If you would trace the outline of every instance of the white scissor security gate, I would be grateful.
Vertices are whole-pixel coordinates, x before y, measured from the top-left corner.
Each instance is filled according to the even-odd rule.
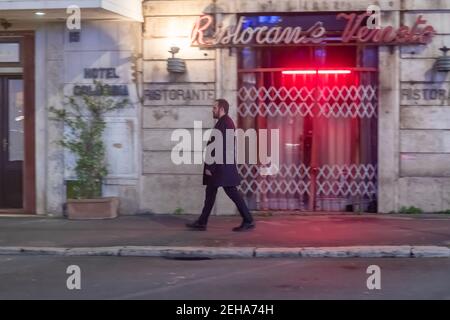
[[[270,69],[246,70],[240,71],[240,81],[238,91],[238,105],[239,127],[245,130],[250,128],[271,130],[279,129],[279,163],[277,172],[267,174],[267,167],[258,163],[239,164],[240,175],[244,178],[239,189],[244,193],[251,208],[255,210],[353,211],[367,211],[376,210],[377,181],[377,126],[378,92],[376,84],[376,71],[353,68],[342,70],[313,69],[297,70]]]

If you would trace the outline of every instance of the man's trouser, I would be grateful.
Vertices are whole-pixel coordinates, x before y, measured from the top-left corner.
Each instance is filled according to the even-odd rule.
[[[239,192],[235,186],[229,187],[222,187],[227,195],[235,204],[237,206],[238,210],[242,217],[244,223],[252,223],[253,219],[245,202]],[[205,194],[205,198],[204,205],[201,216],[198,220],[199,223],[206,225],[212,209],[214,205],[217,192],[219,187],[215,186],[207,185]]]

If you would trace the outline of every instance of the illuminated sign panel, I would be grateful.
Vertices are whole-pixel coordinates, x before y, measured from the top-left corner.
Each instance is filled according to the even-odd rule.
[[[300,45],[323,44],[327,43],[327,31],[322,21],[318,21],[311,26],[305,28],[301,26],[289,26],[285,27],[279,26],[269,26],[245,27],[245,17],[240,17],[236,26],[220,27],[210,36],[214,20],[211,15],[203,15],[198,18],[191,32],[191,45],[204,47],[239,46],[266,45]],[[344,20],[346,24],[344,29],[340,37],[338,37],[340,43],[344,43],[386,45],[400,45],[423,44],[430,42],[432,38],[436,33],[435,29],[430,25],[426,25],[427,21],[419,15],[416,20],[413,26],[402,26],[395,28],[391,26],[387,26],[378,28],[370,28],[364,24],[370,14],[366,13],[359,14],[351,13],[339,13],[336,17],[337,20]]]

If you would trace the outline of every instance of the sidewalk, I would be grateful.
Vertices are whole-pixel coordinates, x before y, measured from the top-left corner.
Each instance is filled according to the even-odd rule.
[[[16,217],[0,217],[0,254],[17,253],[67,254],[68,253],[90,254],[125,255],[133,253],[137,255],[163,255],[168,252],[193,256],[201,251],[205,257],[251,257],[268,255],[291,256],[359,256],[363,253],[382,254],[386,256],[418,256],[429,249],[441,256],[450,256],[450,215],[280,215],[276,214],[272,216],[256,216],[256,230],[249,232],[239,233],[231,232],[232,228],[240,223],[240,216],[211,216],[207,232],[187,230],[184,225],[187,221],[192,221],[196,216],[182,215],[156,215],[124,216],[113,220],[79,221],[72,221],[61,218],[36,217],[32,218]],[[88,248],[82,252],[79,248]],[[305,249],[314,249],[313,253]]]

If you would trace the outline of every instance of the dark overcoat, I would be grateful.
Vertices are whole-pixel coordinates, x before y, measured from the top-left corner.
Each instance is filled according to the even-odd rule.
[[[220,131],[221,133],[223,144],[223,159],[222,163],[215,163],[209,164],[205,163],[203,174],[203,185],[222,186],[237,186],[240,184],[241,178],[238,173],[235,161],[234,150],[235,152],[235,139],[234,135],[235,127],[233,120],[227,115],[223,115],[217,122],[214,128]],[[227,150],[227,140],[226,129],[233,129],[233,143],[229,147],[233,146],[233,150]],[[233,163],[226,163],[226,157],[227,151],[232,153],[234,157],[228,157],[234,159]],[[213,175],[209,176],[204,173],[207,168]],[[207,144],[207,148],[214,140],[213,135]],[[213,151],[211,155],[216,155]]]

